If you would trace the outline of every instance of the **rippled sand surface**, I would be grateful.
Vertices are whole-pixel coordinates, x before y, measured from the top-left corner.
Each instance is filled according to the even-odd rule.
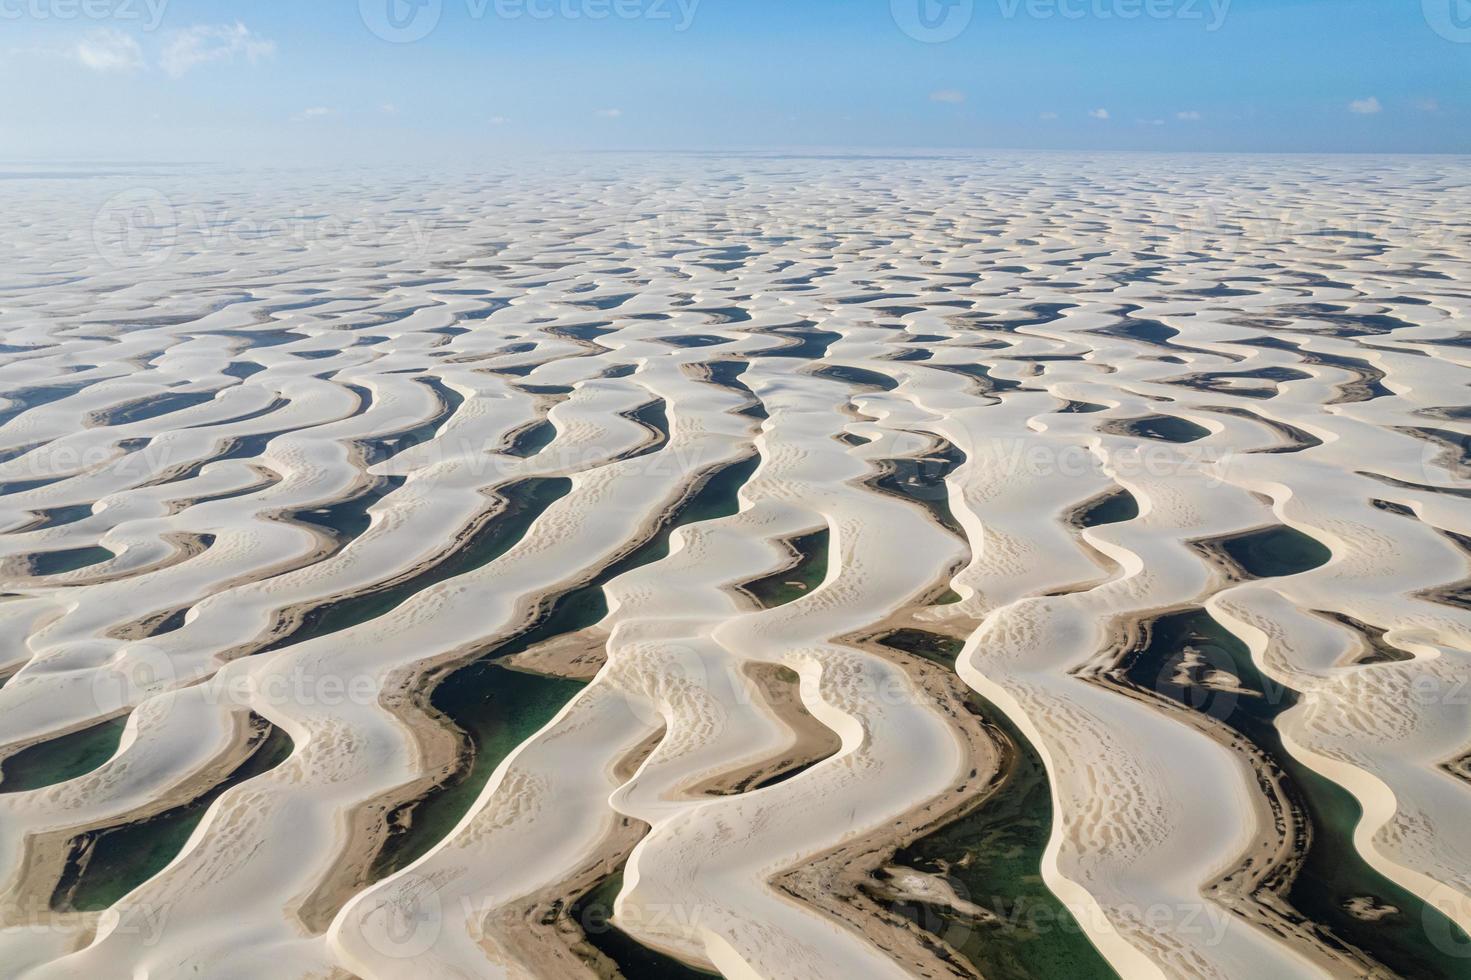
[[[458,176],[121,168],[7,174],[0,298],[0,969],[7,977],[292,977],[1234,977],[1471,976],[1471,452],[1470,165],[1456,158],[887,157],[585,157]]]

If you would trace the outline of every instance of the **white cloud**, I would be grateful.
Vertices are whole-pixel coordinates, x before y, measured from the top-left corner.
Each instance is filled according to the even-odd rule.
[[[253,64],[274,54],[275,43],[256,34],[238,21],[232,25],[198,25],[173,33],[164,48],[161,58],[161,66],[170,76],[178,77],[199,66],[219,62],[233,62],[238,56]]]
[[[957,104],[964,103],[967,99],[965,93],[959,90],[951,89],[942,89],[930,93],[929,97],[930,101],[942,103]]]
[[[1196,121],[1200,121],[1203,117],[1201,112],[1193,110],[1187,110],[1176,113],[1176,118],[1181,121],[1191,122]]]
[[[1108,120],[1110,117],[1110,112],[1105,108],[1099,108],[1091,110],[1090,109],[1089,116],[1095,119],[1102,120]]]
[[[1058,112],[1048,111],[1040,113],[1039,117],[1041,120],[1048,121],[1057,120],[1059,116]]]
[[[510,120],[504,116],[496,115],[498,116],[492,116],[488,121],[491,126],[501,126],[507,124]]]
[[[1379,114],[1382,110],[1382,106],[1379,100],[1372,96],[1367,98],[1352,101],[1349,105],[1349,111],[1356,114],[1367,115]]]
[[[616,119],[621,117],[623,113],[620,108],[607,108],[597,110],[596,115],[601,118],[610,119]]]
[[[141,47],[135,37],[117,30],[105,29],[91,32],[77,44],[74,53],[78,61],[87,68],[100,72],[113,71],[128,71],[143,68],[145,64]]]
[[[1429,113],[1439,112],[1441,106],[1436,98],[1425,98],[1416,102],[1416,107],[1419,111]]]
[[[319,106],[314,107],[310,107],[292,117],[295,122],[303,122],[324,117],[331,113],[330,108]]]
[[[382,112],[386,114],[393,115],[397,114],[399,110],[396,104],[392,103],[385,103],[380,106]]]

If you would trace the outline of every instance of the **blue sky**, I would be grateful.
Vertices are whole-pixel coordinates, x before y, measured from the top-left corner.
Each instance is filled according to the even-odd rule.
[[[473,162],[488,155],[555,149],[734,149],[780,147],[1125,149],[1320,152],[1471,152],[1471,0],[253,0],[0,0],[0,159],[187,160],[257,163]]]

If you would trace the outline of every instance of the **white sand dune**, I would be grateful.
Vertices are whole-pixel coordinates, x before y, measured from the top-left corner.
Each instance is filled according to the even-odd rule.
[[[266,183],[221,171],[4,182],[15,255],[0,284],[0,972],[19,977],[554,977],[706,971],[739,977],[1453,975],[1471,919],[1471,666],[1467,240],[1455,217],[1471,203],[1464,161],[1346,159],[1047,156],[817,159],[755,155],[670,162],[612,156],[481,176],[295,174]],[[902,653],[894,630],[954,643],[957,658]],[[593,927],[584,907],[617,874],[611,927]],[[1047,784],[1023,805],[1015,794],[1031,757]],[[1099,502],[1123,491],[1137,506],[1097,520]],[[495,697],[512,669],[531,693]]]

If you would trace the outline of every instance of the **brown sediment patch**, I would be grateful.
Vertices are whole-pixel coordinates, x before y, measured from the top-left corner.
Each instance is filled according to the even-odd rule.
[[[1333,558],[1333,552],[1318,539],[1285,524],[1267,524],[1258,527],[1214,537],[1188,540],[1185,544],[1230,584],[1301,574],[1322,566]]]
[[[639,425],[647,434],[644,442],[615,458],[614,462],[627,461],[660,451],[668,445],[670,438],[667,401],[661,397],[657,397],[631,410],[619,413],[619,417]]]
[[[251,437],[239,437],[231,438],[222,435],[213,452],[202,458],[179,463],[163,470],[153,477],[137,485],[138,489],[158,487],[180,482],[186,482],[199,476],[205,468],[214,463],[225,462],[238,457],[233,456],[239,441]],[[300,430],[285,430],[277,435]]]
[[[415,745],[418,776],[357,805],[348,815],[338,860],[294,912],[303,926],[315,935],[324,932],[343,904],[379,878],[374,866],[393,833],[411,819],[416,807],[435,790],[472,766],[474,747],[455,724],[432,705],[432,695],[438,684],[452,673],[527,630],[543,618],[557,597],[596,577],[594,569],[573,582],[561,584],[540,595],[524,598],[518,602],[509,624],[494,635],[470,641],[445,654],[403,666],[384,679],[379,705],[410,731]]]
[[[624,548],[601,564],[580,570],[576,577],[519,600],[506,626],[492,635],[473,639],[444,654],[402,666],[385,678],[378,703],[410,731],[416,746],[418,776],[356,806],[349,815],[336,863],[295,911],[300,921],[313,935],[322,933],[345,903],[378,878],[373,867],[394,829],[394,820],[411,819],[414,809],[434,790],[470,767],[474,749],[453,722],[432,705],[432,696],[439,683],[459,669],[525,633],[550,616],[558,599],[596,581],[607,570],[654,538],[684,502],[704,485],[718,467],[695,474],[671,500],[625,541]],[[555,671],[531,669],[537,674]]]
[[[112,558],[70,571],[53,573],[49,575],[18,574],[14,566],[16,558],[0,566],[0,572],[23,577],[45,578],[49,584],[65,586],[87,586],[103,584],[161,571],[200,555],[214,543],[215,535],[183,532],[171,532],[160,535],[160,540],[170,547],[171,553],[156,561],[141,567],[107,571],[121,553],[114,553]],[[19,561],[23,564],[27,559],[23,556]]]
[[[1471,783],[1471,752],[1448,760],[1441,764],[1440,768],[1455,778]]]
[[[1104,420],[1098,427],[1100,434],[1153,439],[1172,444],[1190,444],[1211,435],[1209,430],[1186,419],[1171,415],[1159,414],[1142,417]],[[1174,399],[1162,396],[1144,396],[1156,401],[1173,402]]]
[[[1398,914],[1400,910],[1394,906],[1381,904],[1373,896],[1360,896],[1349,901],[1345,906],[1345,910],[1355,917],[1367,922],[1376,922],[1388,917]]]
[[[1234,343],[1290,352],[1300,358],[1303,363],[1334,368],[1354,375],[1354,380],[1336,385],[1337,394],[1323,404],[1334,405],[1362,402],[1393,394],[1381,385],[1387,374],[1366,360],[1345,356],[1328,354],[1306,349],[1296,342],[1272,337],[1259,337]]]
[[[1437,603],[1462,609],[1471,609],[1471,578],[1464,578],[1455,582],[1430,589],[1420,591],[1412,594],[1413,598],[1418,598]]]
[[[507,658],[504,664],[513,669],[550,676],[580,680],[591,680],[607,661],[608,630],[600,626],[595,626],[551,639]]]
[[[1385,639],[1385,630],[1377,628],[1339,612],[1314,610],[1313,614],[1336,623],[1354,632],[1358,643],[1358,650],[1346,660],[1346,665],[1361,666],[1383,663],[1403,662],[1413,659],[1413,655],[1390,644]]]
[[[750,683],[748,692],[753,701],[766,707],[788,732],[789,742],[777,756],[719,775],[687,789],[689,795],[727,796],[760,788],[793,777],[841,750],[841,737],[810,714],[800,695],[800,674],[788,667],[773,663],[748,663],[742,672]]]
[[[1397,503],[1380,499],[1373,499],[1369,502],[1375,508],[1382,511],[1415,520],[1419,520],[1419,515],[1410,507]]]
[[[615,764],[612,771],[614,778],[620,782],[626,782],[634,776],[638,769],[652,754],[659,744],[667,734],[667,725],[663,725],[645,739]]]
[[[1043,597],[1054,598],[1086,592],[1117,578],[1123,570],[1122,565],[1090,543],[1080,533],[1076,538],[1076,545],[1100,570],[1101,574],[1097,577],[1054,588],[1042,593]],[[1087,499],[1066,512],[1061,519],[1066,526],[1080,532],[1090,527],[1085,522],[1086,515],[1103,503],[1118,495],[1121,490],[1111,490]]]
[[[327,559],[340,550],[345,544],[315,527],[292,520],[279,513],[259,515],[262,519],[286,523],[312,534],[314,545],[311,551],[301,557],[285,560],[263,569],[257,569],[226,581],[213,589],[216,594],[224,593],[241,586],[264,581],[310,566]],[[219,655],[220,662],[224,662],[258,652],[278,637],[281,627],[274,626],[267,629],[261,637],[222,651]]]
[[[685,362],[679,365],[679,369],[686,375],[696,380],[722,387],[727,387],[715,377],[715,373],[718,369],[718,365],[725,363],[749,363],[741,359],[728,356],[723,356],[704,361]]]
[[[497,376],[504,378],[524,378],[539,368],[558,362],[555,360],[545,360],[523,364],[473,369],[477,373]],[[596,352],[586,351],[579,354],[569,355],[569,357],[588,356]],[[609,349],[604,348],[601,352],[607,352]]]
[[[240,461],[259,478],[257,482],[238,489],[200,497],[185,497],[171,498],[165,502],[165,513],[169,516],[175,515],[193,506],[239,497],[264,490],[282,481],[282,476],[269,468],[254,462]]]
[[[490,352],[473,354],[465,354],[444,358],[441,363],[448,365],[461,365],[479,363],[507,355],[505,351]]]
[[[731,586],[731,590],[756,608],[774,608],[811,593],[819,587],[828,569],[830,558],[828,552],[831,530],[826,524],[804,532],[779,539],[776,543],[786,551],[786,557],[778,568],[755,579]]]
[[[1121,339],[1135,343],[1179,352],[1218,358],[1234,363],[1244,360],[1244,356],[1230,352],[1207,349],[1173,342],[1180,334],[1180,330],[1153,319],[1134,316],[1144,308],[1130,304],[1110,312],[1120,320],[1114,324],[1082,332]]]
[[[481,939],[481,944],[494,958],[509,957],[526,970],[527,976],[608,980],[624,980],[616,964],[589,942],[583,926],[571,913],[576,900],[620,869],[650,828],[645,823],[624,816],[586,859],[563,881],[499,907],[478,922],[483,934],[494,939]]]
[[[565,880],[500,907],[480,922],[486,933],[494,932],[496,951],[512,956],[534,976],[557,977],[586,977],[598,980],[620,980],[621,975],[616,965],[586,939],[585,924],[576,920],[572,912],[579,898],[622,869],[637,844],[649,832],[650,826],[632,818],[620,817],[586,859]],[[626,780],[642,765],[662,740],[666,731],[662,728],[617,760],[611,770],[615,779]]]
[[[498,451],[505,455],[521,459],[531,458],[554,440],[557,433],[555,425],[548,417],[541,415],[509,431],[502,439]]]
[[[683,372],[693,378],[737,394],[746,400],[744,405],[730,413],[749,417],[760,422],[769,417],[763,402],[741,378],[749,366],[750,361],[742,358],[725,357],[707,361],[680,364]]]
[[[1221,538],[1185,541],[1185,545],[1209,566],[1212,574],[1212,591],[1216,591],[1233,585],[1237,585],[1250,580],[1251,576],[1223,550]]]
[[[1355,471],[1355,475],[1366,477],[1386,485],[1402,489],[1453,496],[1464,498],[1471,498],[1471,487],[1454,487],[1415,483],[1388,476],[1370,471]]]
[[[489,505],[458,530],[450,543],[441,549],[383,579],[376,580],[350,592],[306,600],[273,611],[271,625],[254,639],[225,651],[220,657],[226,661],[286,646],[305,624],[308,616],[335,603],[388,590],[427,573],[456,554],[491,522],[507,512],[513,502],[499,492],[504,486],[480,491],[491,500]],[[346,545],[316,526],[298,521],[288,521],[313,533],[319,546],[306,558],[284,564],[266,573],[254,572],[242,581],[260,581],[322,561],[341,550]],[[227,588],[233,588],[239,581],[228,584]],[[356,493],[340,499],[353,499]]]
[[[1471,609],[1471,577],[1464,577],[1458,580],[1413,593],[1413,597],[1463,609]],[[1425,522],[1411,509],[1385,501],[1377,500],[1373,502],[1377,508],[1421,523],[1443,537],[1459,551],[1466,560],[1467,565],[1471,567],[1471,537],[1447,530]]]
[[[16,871],[4,890],[5,900],[0,903],[0,928],[34,924],[34,916],[37,909],[50,909],[53,895],[66,870],[75,840],[91,831],[143,821],[194,800],[219,784],[247,760],[255,749],[265,720],[244,711],[232,712],[232,733],[224,750],[200,769],[188,774],[133,810],[111,814],[92,823],[83,823],[29,835],[21,842],[21,857]],[[78,785],[97,778],[94,773],[77,778]],[[72,916],[77,913],[56,913],[58,917]],[[13,918],[18,913],[24,918]]]
[[[1239,372],[1208,372],[1162,379],[1162,383],[1175,385],[1203,392],[1257,399],[1271,399],[1280,394],[1280,382],[1306,380],[1313,377],[1307,373],[1284,368]]]
[[[474,748],[458,727],[432,705],[432,693],[444,678],[529,629],[546,616],[557,598],[589,582],[599,573],[588,569],[576,581],[564,582],[542,594],[521,599],[508,625],[493,635],[468,642],[443,655],[400,667],[385,679],[378,703],[410,731],[415,745],[418,776],[358,805],[349,813],[337,862],[295,911],[303,926],[315,935],[323,932],[346,902],[379,878],[374,866],[390,837],[432,792],[472,766]],[[555,671],[531,669],[538,674]]]
[[[1005,738],[974,715],[967,705],[971,692],[951,670],[878,642],[878,637],[890,635],[894,624],[912,618],[901,613],[881,626],[839,639],[899,665],[928,697],[928,703],[949,720],[956,735],[965,746],[969,765],[943,793],[914,807],[892,823],[807,860],[800,865],[776,876],[771,883],[777,890],[820,911],[855,932],[917,977],[978,978],[979,974],[957,951],[878,900],[886,886],[878,881],[878,873],[892,861],[896,852],[928,833],[980,807],[1003,780],[1010,750]]]
[[[951,587],[952,575],[966,565],[963,558],[953,567],[944,571],[926,592],[920,593],[913,602],[855,632],[839,638],[837,642],[858,645],[889,660],[900,658],[901,665],[921,661],[882,643],[882,639],[902,630],[938,632],[961,643],[981,625],[982,617],[972,616],[950,607],[960,599]],[[956,690],[969,691],[963,685]]]
[[[338,860],[294,911],[300,923],[314,936],[325,931],[344,903],[377,879],[373,865],[400,821],[411,818],[414,807],[439,786],[471,766],[474,748],[462,732],[430,704],[433,683],[427,679],[447,674],[447,668],[415,663],[386,677],[379,704],[411,732],[415,746],[417,776],[355,806],[347,815]],[[460,660],[474,656],[470,650],[461,650]]]
[[[1110,523],[1119,523],[1123,521],[1090,522],[1089,517],[1102,506],[1121,497],[1132,496],[1121,487],[1116,486],[1084,500],[1063,513],[1061,520],[1065,527],[1079,532],[1095,526],[1106,526]],[[1137,505],[1135,511],[1137,516]]]
[[[1203,410],[1244,419],[1260,424],[1270,429],[1282,439],[1282,444],[1275,447],[1245,450],[1249,454],[1288,454],[1302,451],[1323,445],[1323,441],[1317,437],[1298,427],[1270,419],[1244,408],[1220,406],[1199,406]]]
[[[948,477],[966,462],[967,456],[949,441],[932,433],[922,431],[917,433],[932,439],[924,454],[871,460],[873,472],[862,480],[862,485],[874,492],[886,495],[920,508],[935,525],[960,539],[966,545],[967,555],[961,561],[969,561],[970,543],[963,527],[950,508]]]
[[[1376,964],[1357,956],[1350,946],[1326,942],[1313,921],[1304,918],[1285,897],[1302,869],[1313,832],[1310,822],[1287,788],[1288,777],[1261,748],[1204,709],[1193,709],[1162,693],[1138,685],[1127,675],[1130,660],[1150,646],[1154,624],[1164,617],[1199,607],[1193,603],[1115,617],[1107,631],[1108,640],[1093,659],[1071,671],[1080,679],[1142,703],[1218,742],[1249,769],[1259,792],[1251,795],[1254,837],[1232,867],[1222,872],[1203,888],[1203,896],[1247,922],[1282,940],[1331,975],[1370,976]],[[1236,697],[1243,691],[1234,675],[1216,676],[1205,672],[1194,684],[1216,696]],[[1185,661],[1175,671],[1202,666]],[[1178,682],[1174,674],[1162,681]]]
[[[1434,452],[1434,458],[1427,461],[1453,474],[1457,479],[1471,479],[1471,434],[1461,433],[1452,430],[1427,427],[1393,426],[1392,431],[1418,439]]]
[[[155,612],[112,628],[106,632],[107,637],[130,642],[150,638],[156,635],[172,631],[174,622],[182,625],[182,618],[193,605],[184,605]]]

